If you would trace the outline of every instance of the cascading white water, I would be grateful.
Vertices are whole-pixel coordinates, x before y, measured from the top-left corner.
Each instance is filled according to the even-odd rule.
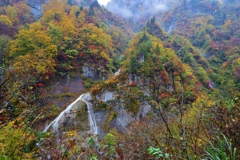
[[[171,24],[171,27],[170,25],[169,29],[167,33],[170,33],[173,29],[174,26]]]
[[[44,132],[48,131],[50,127],[52,127],[54,132],[54,133],[58,134],[59,128],[59,122],[64,116],[66,114],[70,115],[70,113],[73,107],[76,103],[80,101],[84,102],[87,106],[88,112],[89,122],[91,131],[96,135],[98,135],[98,129],[95,118],[93,113],[92,104],[88,101],[91,100],[91,96],[90,93],[85,93],[80,96],[72,103],[63,111],[60,114],[60,115],[47,126],[45,128],[43,131]]]
[[[86,103],[88,110],[88,114],[90,126],[90,130],[94,132],[95,136],[96,135],[100,134],[98,132],[98,128],[96,123],[95,116],[93,114],[93,110],[92,105],[89,101],[91,98],[91,96],[88,92],[87,96],[86,94],[82,100],[82,101]]]
[[[71,112],[75,109],[73,107],[80,101],[84,102],[87,105],[88,113],[90,127],[90,131],[97,135],[99,134],[99,132],[95,118],[93,111],[92,104],[89,102],[92,98],[89,92],[84,94],[80,95],[77,99],[68,106],[65,110],[61,112],[59,116],[55,119],[47,126],[44,128],[43,132],[47,132],[50,128],[51,126],[52,128],[54,133],[58,135],[59,129],[59,123],[63,124],[65,119],[64,118],[68,117],[66,116],[71,116]],[[106,92],[104,98],[104,102],[115,99],[114,98],[114,94],[111,92]],[[119,75],[121,70],[120,69],[114,74],[115,76]]]
[[[118,71],[114,73],[115,76],[119,75],[121,70],[122,69],[118,69]]]

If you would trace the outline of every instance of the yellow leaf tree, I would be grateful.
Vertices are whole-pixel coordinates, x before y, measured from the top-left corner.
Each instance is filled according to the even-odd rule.
[[[24,30],[20,30],[18,34],[17,35],[15,40],[11,41],[10,50],[10,54],[13,58],[14,60],[12,61],[14,68],[14,70],[19,71],[16,73],[25,75],[31,74],[35,72],[42,75],[48,72],[49,71],[54,71],[54,62],[53,58],[54,58],[57,52],[57,47],[53,44],[52,39],[48,37],[41,24],[37,22],[31,25],[30,25],[29,29]]]

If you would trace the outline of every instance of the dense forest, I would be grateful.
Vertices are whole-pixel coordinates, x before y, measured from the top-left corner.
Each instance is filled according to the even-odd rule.
[[[151,1],[137,0],[111,0],[105,7],[94,0],[0,0],[0,7],[0,156],[0,160],[21,159],[46,159],[111,160],[115,159],[126,160],[136,159],[143,160],[168,159],[193,160],[197,159],[208,160],[235,160],[240,159],[240,2],[236,0],[155,0]]]

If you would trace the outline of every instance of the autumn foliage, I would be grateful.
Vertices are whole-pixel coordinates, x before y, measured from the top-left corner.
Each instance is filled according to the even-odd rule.
[[[133,19],[124,19],[116,16],[95,1],[77,0],[51,0],[43,5],[40,19],[34,18],[27,1],[17,0],[5,0],[0,2],[0,129],[0,159],[32,159],[40,157],[44,159],[142,159],[202,159],[214,147],[224,150],[224,147],[217,146],[221,139],[216,137],[223,137],[239,155],[240,143],[239,97],[240,77],[240,42],[239,3],[235,0],[230,0],[232,4],[228,4],[224,1],[212,0],[184,0],[177,3],[172,0],[167,3],[172,5],[161,11],[154,11],[151,7],[147,15]],[[49,106],[48,101],[66,104],[62,97],[75,97],[71,93],[58,93],[66,89],[74,78],[81,79],[77,82],[84,86],[84,92],[90,91],[94,110],[98,118],[103,115],[104,122],[99,125],[103,133],[97,138],[89,132],[78,133],[74,130],[68,131],[55,136],[35,130],[40,123],[42,128],[64,108],[56,105]],[[118,3],[126,3],[125,9],[130,8],[135,11],[147,9],[143,5],[148,2],[122,0]],[[114,95],[110,101],[100,99],[106,92],[110,92]],[[123,127],[115,125],[118,121],[127,125]],[[225,155],[229,157],[232,151],[227,150]],[[54,88],[59,95],[52,95]],[[87,107],[82,109],[87,112]]]

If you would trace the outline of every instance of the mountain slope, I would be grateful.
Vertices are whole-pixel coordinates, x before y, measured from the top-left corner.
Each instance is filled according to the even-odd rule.
[[[238,159],[240,144],[240,82],[240,30],[239,8],[240,4],[237,0],[161,0],[145,1],[113,0],[105,7],[99,5],[97,1],[87,0],[51,0],[42,6],[42,17],[38,20],[34,19],[29,6],[25,1],[5,1],[0,10],[0,144],[3,148],[0,152],[0,159],[103,159],[210,159],[215,156],[221,159]],[[49,123],[53,125],[53,132],[49,130],[42,131]],[[58,117],[56,121],[50,122]]]

